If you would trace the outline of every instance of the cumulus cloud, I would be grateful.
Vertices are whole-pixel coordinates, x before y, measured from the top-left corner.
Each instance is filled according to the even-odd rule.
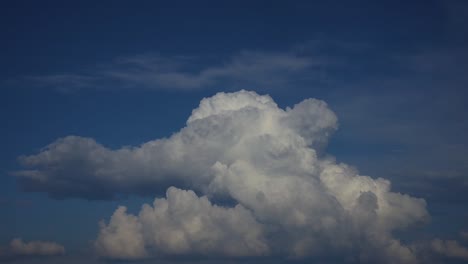
[[[293,159],[306,169],[314,167],[314,162],[309,163],[308,159],[314,159],[316,155],[315,149],[309,149],[307,145],[318,147],[325,144],[328,137],[337,127],[337,118],[324,102],[312,99],[303,101],[292,109],[283,110],[278,108],[275,102],[268,96],[260,96],[251,92],[242,91],[238,93],[225,94],[221,93],[213,97],[202,100],[199,107],[193,111],[187,122],[187,126],[169,138],[153,140],[138,147],[127,147],[116,150],[109,149],[90,138],[71,136],[59,139],[46,147],[37,155],[19,157],[20,164],[31,169],[19,171],[15,173],[24,188],[33,191],[45,191],[55,197],[74,196],[90,198],[110,198],[117,193],[131,193],[154,194],[155,190],[163,190],[172,185],[182,185],[199,190],[207,189],[214,177],[211,167],[217,162],[224,164],[231,164],[241,156],[248,158],[261,159],[273,166],[289,166],[288,159]]]
[[[0,257],[5,258],[11,258],[27,256],[47,256],[64,255],[65,251],[64,247],[58,243],[45,241],[35,241],[25,242],[19,238],[14,238],[10,243],[8,247],[0,251]]]
[[[118,208],[107,224],[103,222],[95,245],[99,255],[111,258],[130,259],[179,254],[214,255],[234,257],[247,256],[280,255],[296,258],[318,257],[322,258],[333,257],[343,261],[393,263],[416,263],[417,259],[412,249],[393,236],[394,231],[401,230],[426,221],[428,217],[424,200],[393,192],[389,180],[361,175],[354,167],[338,162],[324,152],[328,139],[337,128],[337,118],[324,101],[307,99],[290,108],[280,109],[271,97],[246,91],[234,93],[219,93],[212,97],[203,99],[188,119],[186,127],[169,137],[148,142],[139,146],[111,150],[89,138],[72,136],[60,139],[46,147],[39,154],[20,157],[22,165],[29,168],[15,173],[23,186],[30,190],[47,192],[54,196],[76,196],[88,198],[110,198],[120,193],[155,194],[167,188],[166,198],[156,199],[153,205],[145,205],[137,215],[127,213],[124,207]],[[213,203],[222,199],[232,200],[232,206],[223,207]]]
[[[167,190],[167,198],[155,199],[153,206],[145,204],[138,217],[127,214],[125,207],[119,207],[111,218],[109,225],[101,222],[101,230],[95,245],[99,253],[105,256],[127,258],[139,258],[149,256],[146,247],[158,250],[152,254],[195,254],[237,256],[255,256],[267,254],[269,249],[263,236],[262,226],[257,222],[252,213],[241,205],[230,208],[224,208],[212,204],[206,196],[199,197],[192,191],[185,191],[172,187]]]

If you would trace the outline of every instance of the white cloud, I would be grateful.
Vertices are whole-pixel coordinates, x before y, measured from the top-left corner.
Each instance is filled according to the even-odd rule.
[[[0,251],[0,256],[3,257],[11,258],[23,256],[45,256],[64,255],[65,251],[64,247],[58,243],[45,241],[35,241],[25,242],[19,238],[14,238],[10,243],[8,247],[2,251]]]
[[[97,143],[92,139],[73,136],[57,140],[36,155],[20,157],[22,164],[31,168],[16,173],[26,188],[48,192],[56,196],[109,197],[121,193],[155,194],[160,190],[173,185],[194,190],[205,195],[200,197],[191,192],[169,187],[166,199],[156,199],[153,206],[145,205],[138,215],[127,214],[124,207],[117,209],[108,224],[102,224],[100,233],[96,241],[96,248],[101,255],[113,258],[136,258],[172,254],[189,254],[239,256],[254,256],[273,254],[296,257],[336,257],[357,262],[404,263],[417,263],[414,252],[393,236],[393,232],[427,220],[426,201],[390,191],[390,181],[361,175],[353,167],[337,162],[322,151],[330,136],[337,127],[337,118],[324,101],[309,99],[285,110],[280,109],[269,96],[261,96],[253,92],[241,91],[236,93],[221,93],[202,100],[199,107],[193,111],[184,128],[170,137],[148,142],[138,147],[111,150]],[[210,203],[220,198],[228,198],[234,201],[235,207],[220,207]]]
[[[142,225],[135,216],[127,215],[125,207],[119,207],[112,216],[109,225],[107,225],[103,222],[100,223],[100,232],[98,240],[95,242],[95,246],[101,255],[108,256],[112,256],[115,258],[124,258],[129,259],[146,257],[147,253],[145,249],[145,245],[143,239],[143,234]]]
[[[149,256],[146,248],[154,249],[152,254],[196,254],[234,256],[257,256],[267,254],[269,250],[262,232],[262,226],[255,219],[250,211],[239,205],[233,208],[225,208],[214,205],[213,206],[206,196],[199,197],[192,191],[185,191],[172,187],[167,190],[167,199],[155,199],[153,206],[145,204],[138,217],[126,214],[126,207],[119,207],[111,218],[109,225],[102,224],[100,234],[95,244],[99,254],[110,257],[127,258],[139,258]]]
[[[308,157],[312,158],[316,155],[314,149],[309,149],[307,145],[324,145],[328,137],[337,127],[337,119],[324,102],[317,100],[307,100],[286,111],[279,109],[273,100],[268,96],[259,96],[255,93],[243,91],[230,94],[220,93],[214,97],[202,100],[199,108],[195,109],[187,122],[187,126],[173,136],[148,142],[138,147],[111,150],[97,143],[93,139],[71,136],[59,139],[45,148],[37,155],[19,157],[20,162],[25,166],[33,169],[16,172],[24,187],[31,190],[44,191],[57,196],[79,196],[93,198],[105,198],[117,193],[145,193],[165,185],[164,189],[175,184],[181,184],[198,189],[206,188],[213,178],[210,169],[217,161],[228,165],[243,155],[264,160],[279,165],[281,159],[263,155],[261,151],[253,152],[252,147],[262,151],[266,146],[271,153],[285,151],[284,162],[288,162],[285,158],[294,158],[305,167],[310,168]],[[292,153],[287,153],[289,147]]]

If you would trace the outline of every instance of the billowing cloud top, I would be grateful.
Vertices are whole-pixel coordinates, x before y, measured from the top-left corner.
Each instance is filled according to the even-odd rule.
[[[36,155],[20,157],[22,165],[30,168],[16,173],[25,189],[36,191],[44,191],[56,197],[76,196],[88,198],[111,198],[117,194],[156,194],[167,187],[166,198],[157,198],[152,205],[144,205],[138,215],[127,214],[125,207],[119,207],[107,224],[103,222],[95,245],[98,253],[105,257],[127,259],[166,255],[189,254],[229,256],[261,256],[275,254],[296,257],[330,257],[361,262],[410,263],[417,261],[413,251],[392,236],[392,232],[425,221],[428,217],[425,201],[402,194],[390,192],[390,181],[360,175],[350,166],[339,163],[322,152],[330,136],[337,127],[337,118],[324,101],[307,99],[291,108],[280,109],[270,97],[246,91],[233,93],[219,93],[212,97],[203,99],[198,108],[194,109],[184,128],[170,137],[148,142],[138,147],[111,150],[97,143],[93,139],[71,136],[57,140]],[[219,198],[234,200],[235,207],[223,207],[212,203]],[[187,191],[170,186],[195,190]]]

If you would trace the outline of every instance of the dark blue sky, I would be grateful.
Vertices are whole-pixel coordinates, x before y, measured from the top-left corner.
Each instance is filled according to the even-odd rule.
[[[459,239],[458,233],[468,229],[468,150],[467,132],[468,38],[468,4],[462,1],[338,1],[323,1],[231,1],[143,1],[135,3],[126,1],[80,2],[46,1],[17,1],[0,4],[0,117],[3,124],[0,133],[0,220],[0,246],[7,245],[11,239],[58,241],[68,252],[63,258],[69,261],[92,256],[90,242],[97,237],[99,220],[109,218],[118,205],[128,205],[130,212],[137,212],[143,202],[150,202],[164,193],[140,196],[134,194],[115,200],[89,200],[78,197],[50,197],[47,192],[26,192],[12,174],[22,168],[16,159],[22,155],[33,155],[58,138],[73,135],[92,138],[107,147],[114,149],[124,146],[136,146],[150,140],[169,136],[184,127],[188,118],[201,99],[222,91],[231,92],[244,89],[270,95],[283,109],[309,97],[325,100],[338,117],[340,127],[330,141],[327,151],[339,161],[355,166],[361,174],[390,179],[394,191],[425,199],[432,221],[426,225],[398,235],[404,241],[431,239]],[[48,261],[32,257],[11,260],[18,263]]]

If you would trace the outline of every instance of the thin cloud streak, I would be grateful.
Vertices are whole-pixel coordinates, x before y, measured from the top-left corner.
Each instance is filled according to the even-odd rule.
[[[162,90],[176,90],[180,91],[204,89],[209,88],[221,83],[227,83],[274,87],[288,82],[294,76],[307,70],[327,64],[324,60],[316,59],[309,56],[298,55],[292,52],[274,53],[250,51],[245,51],[232,56],[226,63],[198,66],[199,60],[193,57],[181,56],[164,57],[160,55],[150,54],[116,58],[112,62],[95,67],[92,67],[81,73],[60,73],[45,75],[26,76],[10,82],[23,84],[38,87],[48,87],[63,91],[72,91],[89,88],[98,89],[139,89]],[[196,72],[192,69],[198,65]]]

